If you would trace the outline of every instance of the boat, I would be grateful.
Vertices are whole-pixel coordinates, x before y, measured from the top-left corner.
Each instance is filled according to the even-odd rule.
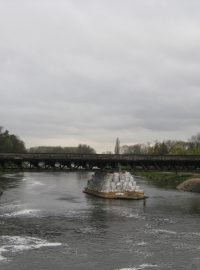
[[[137,185],[133,175],[130,174],[130,172],[125,172],[103,173],[99,173],[99,172],[94,174],[90,180],[89,179],[87,185],[83,191],[84,193],[107,199],[117,199],[136,200],[145,199],[148,197],[144,195],[144,191]]]

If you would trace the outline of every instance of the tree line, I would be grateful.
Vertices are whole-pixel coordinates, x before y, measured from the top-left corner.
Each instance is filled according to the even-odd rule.
[[[93,148],[88,145],[84,144],[80,144],[76,147],[70,147],[52,146],[45,146],[31,147],[28,151],[28,152],[33,153],[67,153],[84,154],[95,154],[96,152]]]
[[[121,154],[139,154],[160,155],[200,155],[200,133],[196,134],[198,135],[193,135],[188,141],[174,140],[166,140],[161,142],[157,141],[153,144],[148,143],[146,144],[142,144],[126,145],[122,146],[120,150]]]
[[[26,150],[24,142],[17,136],[13,134],[10,134],[8,130],[4,130],[3,127],[0,127],[0,153],[21,153],[26,152]]]
[[[31,147],[30,149],[26,149],[25,144],[19,137],[13,134],[10,134],[8,130],[4,130],[0,125],[0,153],[76,153],[95,154],[96,152],[93,148],[88,145],[84,144],[80,144],[76,147],[71,147],[51,146],[45,146]]]
[[[195,135],[191,136],[187,141],[177,140],[165,140],[161,142],[157,141],[151,145],[151,143],[143,144],[125,145],[120,147],[120,154],[138,154],[161,155],[200,155],[200,132]],[[91,146],[84,144],[80,144],[76,147],[47,146],[30,147],[32,148],[26,150],[25,144],[17,135],[11,134],[8,130],[4,130],[0,125],[0,153],[23,153],[27,152],[32,153],[75,153],[90,154],[94,154],[97,152]],[[108,151],[104,154],[112,154],[112,152]]]

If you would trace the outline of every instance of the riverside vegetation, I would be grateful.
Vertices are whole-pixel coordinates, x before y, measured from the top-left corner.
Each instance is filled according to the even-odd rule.
[[[146,178],[149,182],[151,182],[155,185],[160,187],[164,187],[175,188],[175,187],[189,178],[198,177],[200,177],[200,175],[188,172],[189,173],[179,172],[162,172],[152,171],[150,172],[136,172],[136,175]]]
[[[31,147],[30,149],[26,149],[25,144],[19,137],[13,134],[10,134],[8,130],[4,130],[0,125],[0,153],[27,153],[25,152],[32,153],[80,153],[91,154],[95,154],[96,152],[93,148],[88,145],[84,144],[80,144],[76,147],[71,147],[51,146],[45,146]]]
[[[186,172],[157,172],[153,171],[155,172],[137,172],[136,175],[143,177],[150,183],[151,183],[155,186],[162,188],[176,188],[180,190],[193,192],[200,193],[200,174],[196,173]]]
[[[19,137],[13,134],[10,134],[8,130],[3,131],[3,127],[0,127],[0,153],[22,153],[26,152],[26,150],[25,145],[23,141],[19,139]]]
[[[128,145],[124,145],[119,149],[118,153],[125,154],[138,154],[161,155],[200,155],[200,133],[196,134],[198,135],[194,135],[186,141],[174,140],[165,140],[161,142],[157,141],[154,143]],[[26,152],[35,153],[77,153],[94,154],[97,152],[91,146],[84,144],[80,144],[76,147],[47,146],[43,146],[31,147],[30,149],[26,149],[25,144],[17,135],[10,134],[8,130],[4,130],[0,125],[0,153],[22,153]],[[103,154],[112,154],[112,152],[108,151]]]
[[[160,155],[200,155],[200,133],[197,134],[190,137],[187,141],[175,140],[165,140],[161,142],[157,141],[154,142],[156,143],[150,144],[152,143],[143,144],[125,145],[121,147],[120,152],[123,154],[139,154]]]

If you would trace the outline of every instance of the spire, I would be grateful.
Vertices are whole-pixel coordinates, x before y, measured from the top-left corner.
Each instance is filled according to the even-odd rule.
[[[116,140],[116,141],[114,153],[116,154],[120,154],[120,142],[118,137]]]

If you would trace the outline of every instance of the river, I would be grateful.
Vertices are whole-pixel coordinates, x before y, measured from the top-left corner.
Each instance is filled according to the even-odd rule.
[[[143,179],[136,179],[149,197],[146,201],[107,200],[84,194],[82,190],[91,174],[67,173],[62,172],[50,173],[30,173],[25,173],[0,174],[0,189],[4,190],[0,198],[0,270],[56,270],[127,270],[154,269],[165,270],[170,269],[177,270],[190,269],[195,270],[200,269],[200,195],[178,191],[172,188],[165,188],[157,187]]]

